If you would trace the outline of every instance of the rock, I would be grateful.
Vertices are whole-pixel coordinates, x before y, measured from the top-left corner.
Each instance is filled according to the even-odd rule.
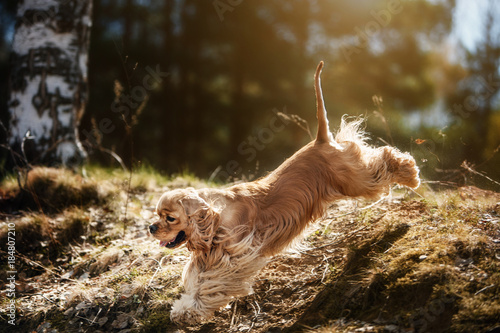
[[[120,314],[117,318],[117,319],[113,321],[112,326],[113,328],[124,329],[129,325],[128,320],[129,322],[129,315],[127,314]]]
[[[70,279],[73,274],[74,274],[74,270],[71,270],[67,272],[61,276],[61,279]]]
[[[107,323],[109,319],[108,317],[102,317],[98,319],[97,324],[101,327]]]
[[[89,303],[88,305],[85,301],[82,301],[82,302],[78,304],[75,308],[75,310],[78,310],[76,311],[87,308],[89,307]]]
[[[66,311],[65,310],[63,314],[66,316],[71,316],[75,313],[75,309],[72,307],[68,308]]]
[[[88,279],[89,277],[89,273],[87,272],[83,273],[78,279],[78,281],[84,281]]]

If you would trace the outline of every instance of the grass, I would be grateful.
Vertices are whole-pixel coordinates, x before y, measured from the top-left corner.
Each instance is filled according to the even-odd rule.
[[[392,199],[364,209],[339,204],[328,213],[330,217],[313,229],[306,242],[311,248],[302,255],[286,254],[275,257],[257,278],[254,294],[235,301],[232,307],[219,311],[213,321],[192,330],[222,332],[248,330],[263,331],[286,327],[288,331],[302,331],[312,327],[314,332],[351,332],[357,329],[380,331],[392,327],[402,330],[442,332],[483,332],[500,325],[500,225],[500,194],[469,187],[446,191],[435,191],[422,185],[416,194],[396,192]],[[157,242],[147,236],[147,227],[154,218],[154,206],[163,191],[174,188],[214,186],[190,175],[164,176],[145,166],[130,174],[121,170],[86,167],[85,172],[75,173],[65,170],[41,168],[30,172],[25,190],[16,189],[17,180],[11,177],[1,184],[2,193],[12,193],[6,200],[17,198],[17,214],[12,210],[1,213],[6,222],[15,222],[18,278],[18,331],[32,331],[44,323],[63,331],[71,331],[79,327],[95,330],[117,330],[120,326],[139,332],[152,332],[178,329],[167,316],[172,304],[182,291],[180,283],[182,271],[189,255],[185,248],[170,250],[159,247]],[[5,255],[7,223],[1,223],[0,230],[1,257]],[[1,266],[0,281],[5,281],[7,268]]]
[[[71,171],[63,169],[55,169],[42,167],[31,170],[28,174],[25,186],[19,193],[22,206],[31,210],[42,210],[49,213],[58,212],[67,207],[76,206],[85,207],[91,204],[100,204],[104,199],[103,193],[100,193],[97,182],[79,176],[75,176]]]
[[[399,211],[386,216],[378,231],[364,242],[351,248],[343,269],[331,276],[331,284],[316,298],[316,302],[304,315],[300,324],[311,326],[319,315],[332,321],[316,332],[336,332],[349,331],[349,325],[341,322],[340,318],[349,318],[349,322],[368,323],[386,323],[377,327],[381,330],[390,325],[419,332],[479,332],[498,326],[500,322],[500,300],[498,296],[500,291],[500,262],[497,248],[491,236],[498,238],[500,234],[498,222],[485,224],[481,221],[487,216],[500,216],[500,208],[497,202],[498,198],[479,198],[475,200],[463,200],[455,191],[427,193],[427,200],[413,201],[400,206]],[[418,216],[411,215],[418,211]]]

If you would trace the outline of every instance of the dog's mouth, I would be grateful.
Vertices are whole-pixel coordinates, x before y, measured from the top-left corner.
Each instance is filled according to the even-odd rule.
[[[183,243],[186,239],[186,235],[184,231],[180,231],[175,238],[169,241],[160,241],[160,246],[169,248],[173,248]]]

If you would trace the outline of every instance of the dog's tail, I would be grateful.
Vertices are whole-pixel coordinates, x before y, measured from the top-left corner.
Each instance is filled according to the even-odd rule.
[[[332,134],[330,133],[326,110],[324,104],[323,95],[321,85],[321,81],[320,77],[324,62],[321,60],[317,67],[315,75],[315,88],[317,108],[318,130],[316,140],[316,142],[322,143],[325,142],[329,142],[333,140]]]

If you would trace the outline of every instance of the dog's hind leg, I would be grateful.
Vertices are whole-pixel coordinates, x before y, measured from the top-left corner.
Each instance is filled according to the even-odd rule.
[[[365,147],[364,150],[367,158],[366,173],[372,176],[362,184],[358,183],[357,186],[364,187],[364,191],[360,191],[361,196],[370,197],[376,197],[383,193],[387,193],[391,185],[395,183],[412,188],[416,188],[420,185],[419,174],[419,170],[413,157],[407,153],[403,153],[394,147],[384,146],[386,147],[374,148]]]
[[[384,177],[387,177],[391,183],[395,183],[412,188],[416,188],[420,185],[419,170],[414,159],[410,154],[402,152],[395,148],[387,146],[375,149],[380,152],[380,157],[375,164],[379,167],[380,172],[385,173]]]

